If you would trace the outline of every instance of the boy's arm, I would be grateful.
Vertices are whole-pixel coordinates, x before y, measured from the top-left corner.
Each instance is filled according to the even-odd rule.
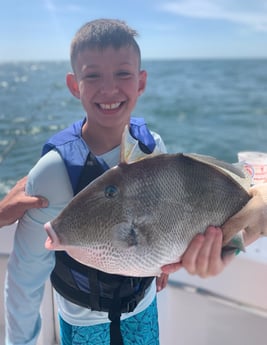
[[[46,238],[42,224],[38,224],[37,220],[34,220],[26,213],[19,223],[15,234],[13,250],[8,263],[6,280],[5,285],[5,303],[6,311],[5,318],[7,343],[11,345],[16,344],[35,345],[38,337],[41,326],[41,320],[39,310],[43,295],[45,282],[54,266],[54,253],[45,251],[43,244]]]
[[[42,158],[30,172],[26,188],[27,194],[43,194],[49,201],[49,207],[41,209],[32,209],[26,212],[23,218],[19,221],[14,240],[14,246],[8,262],[5,290],[5,300],[6,312],[5,316],[7,344],[11,345],[16,344],[35,345],[41,326],[41,321],[39,309],[43,296],[45,282],[48,278],[54,266],[54,252],[50,252],[45,249],[44,244],[47,237],[43,224],[52,218],[65,206],[72,196],[72,191],[64,164],[56,153],[49,153]]]

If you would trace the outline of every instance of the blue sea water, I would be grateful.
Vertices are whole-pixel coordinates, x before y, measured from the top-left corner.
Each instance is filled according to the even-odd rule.
[[[267,151],[267,59],[257,60],[191,60],[143,61],[143,67],[148,71],[148,83],[146,92],[141,96],[134,115],[145,117],[151,128],[161,134],[170,152],[194,152],[211,155],[230,162],[237,161],[237,151]],[[0,64],[0,199],[17,180],[25,175],[39,158],[42,145],[52,134],[85,115],[78,100],[71,95],[65,85],[65,75],[70,69],[68,62],[19,62]]]

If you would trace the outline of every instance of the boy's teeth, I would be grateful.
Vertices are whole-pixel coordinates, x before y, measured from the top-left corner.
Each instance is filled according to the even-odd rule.
[[[107,104],[100,104],[100,107],[105,110],[109,110],[118,108],[119,107],[121,103],[119,102],[115,102],[117,103]]]

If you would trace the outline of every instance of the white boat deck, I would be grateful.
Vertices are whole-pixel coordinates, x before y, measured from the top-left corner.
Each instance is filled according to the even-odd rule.
[[[267,345],[267,239],[265,238],[250,246],[245,254],[240,254],[225,270],[222,274],[214,278],[204,279],[188,275],[185,271],[178,272],[170,276],[168,287],[158,294],[160,333],[161,345],[226,345]],[[58,345],[58,336],[57,313],[50,284],[48,281],[42,307],[43,324],[41,333],[39,338],[38,345]],[[4,320],[3,297],[3,287],[6,265],[11,248],[14,226],[1,229],[0,254],[0,345],[4,345]]]

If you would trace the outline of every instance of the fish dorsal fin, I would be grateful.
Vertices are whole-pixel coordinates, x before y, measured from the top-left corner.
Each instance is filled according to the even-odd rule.
[[[209,165],[229,175],[236,181],[239,183],[247,190],[250,188],[252,182],[252,178],[248,173],[245,167],[245,164],[240,162],[236,163],[230,163],[219,160],[211,156],[202,155],[193,153],[187,154],[182,154],[185,156]]]
[[[126,125],[122,136],[121,147],[120,162],[122,162],[128,164],[144,159],[150,158],[162,153],[158,150],[157,145],[154,150],[151,154],[144,153],[140,148],[138,140],[137,140],[131,136],[129,129],[129,127],[130,126]]]

